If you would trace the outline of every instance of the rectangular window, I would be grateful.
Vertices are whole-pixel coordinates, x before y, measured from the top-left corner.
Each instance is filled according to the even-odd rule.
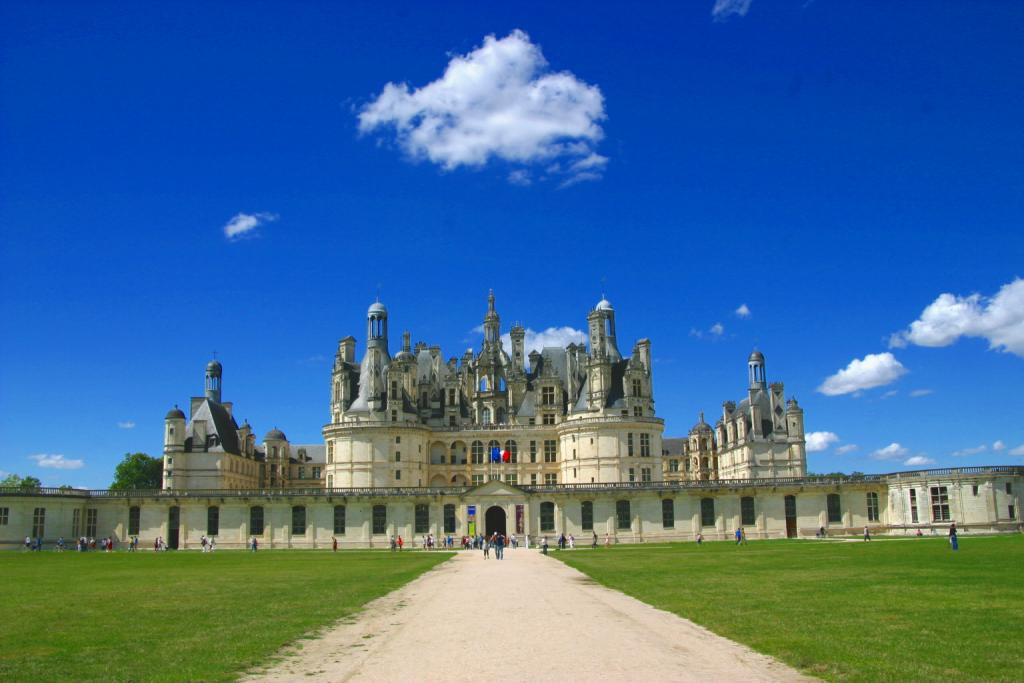
[[[912,523],[919,523],[919,518],[918,511],[916,489],[910,489],[909,493],[911,512],[911,518]]]
[[[947,487],[941,486],[931,487],[931,494],[932,516],[933,521],[950,521],[950,514]]]
[[[972,495],[977,496],[979,492],[979,486],[977,485],[972,485]]]
[[[543,416],[543,425],[555,425],[555,415],[552,413],[545,413]]]
[[[255,506],[250,508],[250,533],[253,535],[263,535],[264,531],[264,509],[260,506]]]
[[[555,391],[554,387],[548,386],[542,388],[542,405],[549,406],[555,405]]]
[[[641,482],[647,483],[651,482],[651,467],[641,467]]]
[[[38,507],[34,509],[32,528],[32,538],[42,538],[45,534],[45,508]],[[94,532],[92,536],[96,536]]]
[[[544,461],[548,463],[552,463],[556,462],[557,444],[556,440],[544,440]]]
[[[640,406],[635,406],[633,409],[633,415],[636,417],[642,417],[643,415],[643,408]]]
[[[90,538],[94,538],[97,534],[97,519],[98,513],[97,509],[86,509],[86,524],[85,535]]]
[[[312,475],[313,479],[318,480],[321,478],[321,467],[313,467],[312,470]]]
[[[1013,505],[1009,505],[1008,508],[1008,515],[1011,520],[1015,520],[1016,519],[1015,510],[1015,506]]]
[[[378,535],[387,533],[387,509],[385,505],[374,505],[372,511],[372,533]]]
[[[72,523],[72,536],[76,538],[80,537],[81,529],[81,511],[82,510],[78,509],[73,510]]]
[[[484,482],[484,475],[480,474],[472,474],[472,485],[475,486],[482,485]]]
[[[627,433],[627,456],[631,458],[634,454],[634,448],[633,433]]]
[[[679,462],[676,458],[669,461],[669,468],[670,472],[679,472]]]
[[[634,397],[638,397],[642,395],[642,382],[638,379],[633,379],[632,382],[632,394]]]
[[[291,531],[292,535],[305,535],[306,531],[306,508],[303,506],[292,506],[292,516]]]
[[[628,481],[631,482],[635,482],[635,468],[630,467],[632,468],[628,468]]]
[[[617,529],[622,530],[631,530],[631,520],[630,501],[626,500],[618,500],[616,503],[616,517]]]
[[[545,481],[545,485],[552,486],[557,484],[557,474],[553,473],[546,473],[544,476]]]
[[[553,502],[540,502],[540,528],[542,532],[549,532],[554,531],[555,527],[554,522],[554,506]]]
[[[401,460],[401,455],[400,451],[396,451],[395,454],[395,462],[400,462]]]
[[[1006,482],[1005,485],[1005,491],[1007,495],[1012,495],[1012,486],[1011,482]]]
[[[138,535],[140,532],[140,507],[136,506],[131,506],[129,509],[128,524],[128,535]]]
[[[427,533],[429,530],[429,510],[427,504],[417,504],[415,507],[415,513],[414,517],[415,521],[415,533],[420,534]]]
[[[650,434],[646,433],[640,433],[640,457],[649,457],[651,453],[650,448]]]
[[[583,501],[581,504],[581,528],[586,531],[590,531],[593,530],[593,503],[590,501]]]
[[[530,455],[530,462],[533,463],[537,462],[537,445],[536,441],[530,441],[529,449]]]
[[[842,522],[841,506],[839,494],[827,494],[827,520],[829,524],[838,523]]]
[[[456,533],[456,509],[454,504],[445,504],[443,510],[444,533]]]
[[[716,516],[715,513],[715,502],[713,498],[701,498],[701,525],[704,527],[711,527],[715,525]]]
[[[207,536],[214,536],[219,535],[219,508],[215,506],[208,507],[207,524]]]
[[[530,482],[533,486],[537,485],[537,474],[533,472],[530,476]]]
[[[663,528],[669,529],[674,527],[674,499],[662,499],[662,514]]]
[[[333,533],[337,535],[344,535],[346,527],[346,508],[343,504],[334,506],[333,523]]]
[[[8,525],[9,519],[9,508],[5,507],[0,507],[0,526],[4,526]]]
[[[452,407],[455,403],[455,389],[448,389],[448,405]]]
[[[397,416],[398,418],[397,410],[392,410],[391,413],[391,421],[393,422],[397,422]]]
[[[401,478],[401,471],[399,470],[395,470],[395,480],[400,480]]]
[[[741,525],[746,526],[754,526],[756,517],[754,498],[749,496],[741,498]]]
[[[879,521],[879,500],[877,492],[869,492],[866,494],[867,500],[867,513],[868,521]]]
[[[505,483],[512,486],[517,486],[517,474],[507,474],[505,478]]]
[[[298,479],[302,480],[305,479],[305,467],[303,466],[299,466],[298,469]]]

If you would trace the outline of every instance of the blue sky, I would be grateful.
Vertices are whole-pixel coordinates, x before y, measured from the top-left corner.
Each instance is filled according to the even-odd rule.
[[[808,431],[817,432],[811,470],[893,471],[904,467],[1020,463],[1024,450],[1020,389],[1024,370],[1024,67],[1024,4],[1007,2],[868,3],[741,0],[632,6],[525,2],[502,8],[475,4],[183,3],[171,5],[8,2],[0,6],[0,313],[0,471],[37,475],[47,483],[104,487],[125,451],[159,453],[164,412],[202,390],[203,367],[215,349],[225,366],[225,398],[261,433],[277,425],[295,442],[315,442],[328,415],[329,363],[339,337],[365,338],[365,310],[378,291],[390,310],[393,351],[403,329],[455,356],[476,345],[490,287],[505,325],[585,328],[585,315],[604,292],[616,307],[621,347],[645,336],[652,340],[657,408],[669,435],[685,434],[702,408],[711,418],[746,390],[746,357],[755,345],[766,354],[769,381],[782,380],[805,408]]]

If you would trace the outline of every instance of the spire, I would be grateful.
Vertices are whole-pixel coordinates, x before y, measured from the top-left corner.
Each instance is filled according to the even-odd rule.
[[[485,344],[497,344],[500,336],[500,318],[495,308],[495,298],[493,290],[489,290],[488,301],[488,309],[484,320]]]

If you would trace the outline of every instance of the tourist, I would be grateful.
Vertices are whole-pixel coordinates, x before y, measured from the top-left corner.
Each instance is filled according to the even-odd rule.
[[[742,540],[742,535],[741,528],[737,528],[734,535],[735,537],[736,545],[740,545]]]
[[[956,525],[955,520],[950,526],[948,534],[949,538],[949,542],[953,551],[958,551],[958,537]]]
[[[56,546],[56,551],[61,553],[64,549],[64,541],[63,536],[59,537]]]
[[[215,538],[211,538],[209,544],[209,552],[214,552],[216,548],[216,543]]]
[[[333,552],[337,552],[338,548],[338,543],[336,537],[332,536],[332,550]]]
[[[42,550],[43,544],[43,540],[41,536],[37,536],[35,550],[38,552]]]
[[[747,540],[746,536],[745,529],[741,527],[741,543],[745,545]]]
[[[703,538],[703,534],[699,532],[697,533],[696,540],[698,546],[702,545],[704,539]]]
[[[916,532],[916,536],[918,537],[922,537],[923,535],[923,533],[921,529],[919,527]]]
[[[574,550],[575,546],[575,542],[574,535],[570,534],[568,538],[569,548]]]
[[[867,542],[871,540],[870,535],[869,529],[867,525],[865,525],[863,531],[863,540]]]
[[[488,559],[489,557],[490,542],[489,539],[484,539],[482,542],[483,555],[484,559]]]
[[[397,547],[396,537],[392,535],[390,538],[390,548],[392,552],[396,551]]]
[[[605,538],[605,542],[604,544],[606,548],[609,548],[611,544],[611,540],[610,533],[606,532]]]
[[[403,538],[400,534],[397,539],[397,546],[399,551],[403,550],[404,542]]]
[[[258,545],[257,538],[254,534],[251,538],[250,544],[251,552],[257,552],[258,548]]]
[[[592,546],[592,550],[597,548],[598,546],[598,536],[594,530],[593,534],[592,543],[591,548]]]
[[[819,528],[820,538],[823,539],[827,537],[826,528],[823,526]]]
[[[503,560],[504,542],[505,540],[503,535],[495,533],[495,556],[497,560]]]
[[[26,536],[24,542],[25,551],[31,551],[32,549],[32,540],[30,536]]]
[[[546,536],[544,536],[541,544],[542,554],[547,555],[548,553],[548,541]]]

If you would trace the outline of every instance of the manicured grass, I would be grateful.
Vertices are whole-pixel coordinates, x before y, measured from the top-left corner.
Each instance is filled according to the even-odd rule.
[[[1024,536],[961,537],[960,551],[953,553],[944,539],[877,540],[870,542],[762,541],[738,547],[728,542],[650,546],[621,546],[605,549],[554,553],[557,557],[600,582],[657,607],[679,614],[721,635],[778,658],[810,674],[832,681],[921,681],[925,680],[1020,681],[1024,634],[1019,622],[1024,611]]]
[[[19,681],[226,681],[247,668],[268,663],[282,646],[358,610],[363,604],[396,588],[450,557],[450,553],[349,551],[339,553],[308,551],[217,552],[61,553],[51,551],[39,553],[0,552],[0,680]]]

